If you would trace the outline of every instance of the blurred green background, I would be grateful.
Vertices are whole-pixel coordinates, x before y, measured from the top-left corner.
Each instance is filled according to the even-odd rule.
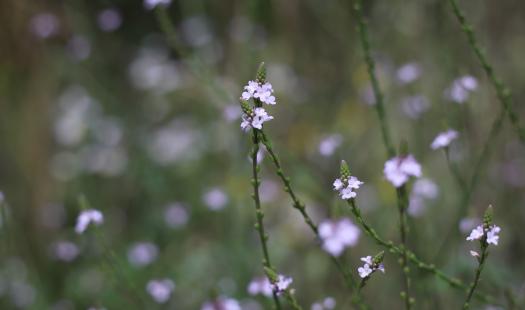
[[[255,230],[248,155],[251,139],[239,129],[240,113],[237,100],[246,81],[253,79],[259,62],[265,61],[278,104],[270,109],[275,119],[264,125],[295,188],[315,220],[349,216],[349,209],[330,188],[342,158],[366,185],[359,190],[357,201],[369,222],[385,237],[398,242],[398,219],[394,189],[382,176],[385,154],[363,57],[357,36],[353,1],[324,0],[286,1],[173,1],[166,9],[175,31],[168,39],[159,24],[160,9],[150,10],[142,1],[51,1],[7,0],[0,3],[0,189],[3,193],[0,268],[0,309],[86,309],[92,306],[109,309],[195,309],[217,294],[239,299],[243,309],[271,309],[271,299],[249,295],[246,288],[253,277],[262,275],[260,246]],[[409,246],[426,261],[434,263],[451,275],[470,282],[477,264],[467,252],[476,246],[463,240],[470,230],[468,221],[455,218],[463,194],[449,171],[443,152],[429,149],[434,136],[448,128],[459,130],[460,138],[452,144],[450,157],[465,179],[470,178],[490,130],[501,109],[492,86],[481,69],[447,3],[441,0],[407,1],[366,1],[365,9],[377,71],[384,94],[388,121],[396,146],[403,139],[423,167],[424,177],[435,183],[439,192],[413,204]],[[465,217],[475,223],[489,203],[495,207],[495,222],[502,227],[500,245],[492,248],[479,290],[493,294],[506,309],[523,300],[525,292],[525,238],[521,230],[524,223],[525,149],[506,119],[484,163]],[[337,302],[336,309],[350,309],[349,294],[340,276],[284,193],[267,157],[262,164],[262,198],[272,260],[279,271],[293,277],[297,298],[304,308],[331,295]],[[513,91],[516,112],[524,120],[525,78],[525,3],[518,1],[465,0],[460,2],[497,72]],[[363,292],[372,309],[400,309],[401,272],[396,257],[386,253],[386,274],[375,274]],[[412,268],[413,288],[417,309],[458,309],[466,295]],[[105,215],[105,224],[80,236],[74,232],[80,194]],[[359,258],[382,250],[363,234],[357,246],[346,251],[347,266],[356,277]],[[176,285],[170,300],[162,304],[156,303],[145,288],[149,279],[170,278]],[[458,86],[462,76],[474,77],[477,85],[471,92]],[[450,232],[454,238],[443,248],[438,247]],[[486,305],[475,303],[474,309],[486,309]],[[136,252],[134,246],[148,244]]]

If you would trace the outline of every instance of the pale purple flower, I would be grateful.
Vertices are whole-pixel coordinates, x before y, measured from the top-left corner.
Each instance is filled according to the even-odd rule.
[[[480,257],[480,254],[478,252],[474,251],[471,250],[470,252],[471,256],[476,257]]]
[[[70,262],[74,260],[78,255],[80,251],[78,247],[75,243],[68,241],[58,241],[54,243],[53,243],[51,247],[52,253],[54,257],[58,260],[66,262]]]
[[[487,235],[487,243],[489,244],[498,245],[499,239],[499,235],[498,235],[501,230],[501,228],[495,225],[494,225],[488,230]]]
[[[150,264],[155,261],[158,256],[159,251],[157,246],[150,242],[140,242],[134,244],[128,251],[127,255],[128,257],[128,261],[133,265],[137,267],[142,267]]]
[[[465,233],[474,228],[481,222],[480,219],[476,218],[464,218],[460,220],[459,226],[459,230],[463,233]]]
[[[406,156],[395,157],[389,160],[385,163],[384,170],[384,174],[387,180],[392,183],[396,187],[400,187],[408,181],[411,176],[416,177],[420,177],[422,173],[420,165],[411,154]]]
[[[221,189],[217,187],[216,187],[209,190],[205,193],[203,197],[203,201],[210,210],[215,211],[221,210],[225,207],[229,200],[229,199],[226,193]]]
[[[267,82],[261,86],[257,81],[249,81],[248,84],[244,88],[244,90],[241,95],[241,99],[246,101],[252,98],[258,99],[262,102],[267,104],[274,105],[276,104],[275,97],[273,94],[274,90],[271,84]]]
[[[346,218],[339,220],[324,220],[319,225],[319,235],[322,241],[322,246],[324,250],[334,256],[340,256],[345,249],[345,248],[354,246],[357,244],[360,234],[359,228]]]
[[[364,265],[362,267],[358,267],[358,271],[359,275],[361,278],[365,278],[369,276],[374,272],[377,270],[379,270],[384,273],[385,271],[384,266],[382,263],[376,264],[374,264],[372,256],[367,256],[365,257],[360,258],[362,259],[360,260],[364,262]]]
[[[242,310],[242,309],[238,301],[229,297],[221,296],[214,300],[205,303],[201,306],[201,310]]]
[[[175,288],[175,284],[172,280],[168,279],[155,279],[148,282],[146,288],[147,291],[154,300],[158,303],[162,304],[167,302],[170,298],[172,293]]]
[[[223,108],[223,116],[228,122],[232,122],[238,119],[242,115],[242,111],[239,106],[238,104],[230,104]]]
[[[106,32],[110,32],[114,31],[119,28],[122,23],[122,17],[120,13],[117,9],[109,8],[110,9],[105,9],[100,12],[97,17],[97,21],[98,25],[101,30]]]
[[[421,73],[421,68],[418,63],[413,62],[409,62],[411,63],[407,63],[402,66],[397,70],[396,75],[397,79],[403,84],[407,84],[412,82],[416,80],[420,77]]]
[[[284,291],[288,290],[293,281],[294,280],[290,277],[289,277],[279,274],[277,278],[277,281],[272,285],[273,289],[278,295],[283,293]]]
[[[412,216],[417,217],[422,215],[426,209],[426,201],[430,199],[435,199],[439,193],[439,189],[437,185],[431,180],[427,178],[422,178],[415,181],[413,185],[409,200],[409,204],[407,212]]]
[[[430,108],[430,103],[427,97],[420,95],[410,96],[406,97],[401,100],[401,104],[403,112],[409,117],[413,119],[418,119],[425,112]]]
[[[86,210],[83,210],[79,215],[77,219],[76,228],[75,226],[75,231],[79,234],[83,233],[86,230],[90,223],[92,223],[97,226],[102,224],[104,220],[103,214],[98,210],[94,209],[90,209]]]
[[[144,0],[144,4],[145,8],[150,10],[155,8],[157,6],[169,6],[171,2],[171,0]]]
[[[40,13],[32,17],[30,24],[30,28],[34,35],[42,39],[48,38],[54,35],[58,32],[59,26],[59,21],[57,17],[53,14],[49,13]]]
[[[360,188],[360,186],[364,183],[359,180],[355,177],[351,176],[344,180],[337,178],[336,181],[335,179],[333,184],[334,190],[339,191],[340,196],[344,200],[355,198],[357,194],[355,190]]]
[[[244,91],[241,96],[242,99],[246,101],[252,98],[257,90],[258,90],[259,86],[258,82],[254,81],[250,81],[247,83],[249,84],[244,87]]]
[[[358,271],[359,275],[361,278],[365,278],[369,276],[373,271],[370,266],[370,265],[365,263],[362,267],[358,267]]]
[[[481,225],[480,225],[475,228],[474,228],[470,234],[466,239],[468,241],[478,240],[481,239],[484,234],[483,226]]]
[[[262,295],[267,297],[271,297],[273,292],[272,285],[268,278],[265,276],[261,276],[263,277],[257,277],[253,279],[252,280],[249,284],[247,288],[248,293],[253,296],[261,294]]]
[[[166,208],[164,214],[164,218],[167,225],[171,228],[179,228],[183,226],[187,223],[189,219],[189,215],[186,209],[182,204],[178,203],[170,203]]]
[[[332,297],[327,297],[320,301],[315,303],[311,305],[311,310],[330,310],[335,309],[336,303],[335,299]]]
[[[341,197],[343,200],[347,200],[353,198],[355,198],[357,194],[351,189],[353,188],[347,187],[345,188],[343,188],[340,192]]]
[[[323,156],[327,157],[332,155],[335,151],[341,144],[343,140],[341,135],[339,134],[334,134],[326,137],[321,140],[318,146],[319,153]]]
[[[478,86],[477,79],[472,76],[466,75],[468,76],[463,76],[458,78],[454,80],[451,86],[447,89],[445,93],[449,100],[451,100],[461,104],[468,100],[470,93],[476,90]]]
[[[255,108],[253,111],[252,115],[247,115],[245,114],[242,116],[241,129],[246,132],[247,131],[251,128],[262,129],[262,127],[263,123],[273,119],[273,116],[268,115],[264,108]]]
[[[435,139],[433,141],[431,145],[431,148],[435,150],[440,148],[444,148],[449,146],[452,141],[458,138],[458,132],[454,130],[450,129],[437,135]]]
[[[340,180],[342,179],[337,178],[333,183],[334,190],[335,190],[339,191],[340,190],[344,187],[344,183]]]

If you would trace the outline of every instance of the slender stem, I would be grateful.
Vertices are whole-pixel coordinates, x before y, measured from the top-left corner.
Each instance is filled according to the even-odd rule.
[[[257,129],[253,129],[253,133],[252,138],[253,146],[251,155],[252,163],[252,172],[253,198],[255,206],[256,220],[255,228],[258,232],[260,240],[263,253],[263,266],[272,269],[267,243],[268,237],[265,232],[265,229],[263,223],[264,213],[262,210],[260,201],[259,190],[260,181],[258,176],[259,168],[257,160],[257,156],[259,149],[259,141]],[[281,307],[278,296],[276,291],[273,291],[273,298],[276,309],[281,309]]]
[[[377,232],[366,222],[362,216],[359,208],[357,207],[354,198],[346,201],[347,202],[355,219],[369,237],[370,237],[378,244],[388,249],[390,252],[400,256],[404,255],[405,251],[401,247],[394,245],[392,241],[387,241],[379,236]],[[408,261],[412,262],[420,270],[431,273],[439,279],[445,282],[450,286],[456,289],[463,290],[467,290],[468,286],[464,284],[461,280],[453,278],[447,275],[442,271],[436,268],[435,265],[426,263],[417,257],[414,253],[407,249],[406,253]],[[488,303],[495,304],[495,299],[487,294],[481,294],[475,291],[474,296],[479,300]]]
[[[293,203],[292,206],[300,212],[305,222],[310,228],[318,240],[320,240],[320,238],[317,226],[310,217],[306,210],[305,204],[300,200],[294,191],[291,184],[290,178],[285,175],[278,157],[274,150],[271,142],[264,132],[265,131],[260,130],[260,141],[264,144],[269,155],[276,169],[276,173],[282,182],[286,193],[291,197]],[[331,256],[332,260],[341,274],[343,275],[346,285],[350,288],[355,290],[357,286],[357,283],[352,274],[346,271],[341,262],[337,257]],[[356,304],[354,304],[364,310],[366,307],[359,294],[358,297],[353,300]]]
[[[449,0],[454,14],[461,26],[462,30],[467,37],[468,42],[474,53],[478,59],[483,69],[496,90],[497,97],[505,111],[507,112],[508,116],[522,143],[525,144],[525,130],[520,127],[517,113],[513,109],[512,99],[510,89],[495,75],[493,68],[489,63],[485,54],[478,42],[472,26],[467,21],[464,14],[459,7],[457,0]]]
[[[477,286],[479,282],[481,273],[483,269],[486,259],[488,255],[488,245],[486,241],[486,237],[482,239],[481,244],[481,249],[482,251],[478,267],[476,271],[474,280],[471,284],[470,288],[468,292],[466,300],[463,306],[463,309],[468,309],[470,306],[470,302]]]
[[[445,155],[447,163],[447,165],[451,173],[455,179],[464,194],[468,191],[468,189],[467,185],[463,179],[459,170],[457,166],[450,160],[450,156],[449,149],[447,146],[444,150]]]
[[[401,295],[404,300],[406,309],[410,309],[412,302],[409,293],[410,283],[409,272],[409,268],[407,258],[407,230],[406,205],[406,190],[404,185],[396,190],[398,199],[398,206],[400,225],[400,236],[402,247],[402,253],[400,262],[402,267],[404,290]]]
[[[386,149],[387,156],[392,158],[395,154],[395,149],[392,144],[388,129],[388,123],[385,115],[384,100],[375,71],[375,62],[371,55],[367,24],[364,18],[363,9],[363,0],[357,0],[354,9],[355,9],[358,21],[358,29],[360,41],[365,60],[375,99],[375,107],[380,123],[383,141]]]

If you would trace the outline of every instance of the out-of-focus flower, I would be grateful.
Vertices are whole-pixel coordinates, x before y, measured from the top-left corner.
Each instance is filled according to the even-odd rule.
[[[324,220],[319,225],[319,235],[322,240],[322,246],[324,250],[334,256],[338,256],[341,255],[345,248],[354,246],[357,244],[360,234],[359,228],[346,218],[338,220]]]
[[[189,216],[187,209],[182,204],[178,203],[170,203],[166,208],[164,214],[164,218],[167,225],[171,228],[179,228],[184,226],[188,222]]]
[[[253,296],[261,294],[262,295],[267,297],[271,297],[273,292],[272,285],[269,280],[266,276],[261,276],[263,277],[257,277],[253,279],[252,279],[247,288],[248,293]]]
[[[155,301],[156,302],[162,304],[167,302],[170,298],[172,293],[175,288],[175,284],[172,280],[168,279],[155,279],[151,280],[147,283],[146,290]]]
[[[273,290],[279,295],[288,290],[291,285],[293,281],[294,280],[290,277],[280,274],[277,277],[277,281],[274,283],[272,285]]]
[[[405,114],[409,117],[413,119],[417,119],[430,108],[430,103],[427,97],[420,95],[415,95],[413,96],[409,96],[402,99],[401,104],[402,109]]]
[[[454,130],[450,129],[446,131],[438,134],[431,144],[431,148],[435,150],[440,148],[444,148],[449,146],[449,144],[459,136],[458,132]]]
[[[420,165],[411,154],[406,156],[395,157],[389,160],[385,163],[384,170],[384,174],[387,180],[391,183],[396,187],[400,187],[408,181],[411,176],[416,177],[420,177],[422,173]]]
[[[158,256],[159,251],[157,246],[150,242],[140,242],[135,244],[128,250],[127,257],[128,255],[128,260],[133,266],[140,267],[148,265],[155,261]]]
[[[465,233],[477,226],[481,222],[480,219],[476,218],[465,218],[461,219],[459,224],[459,228],[462,233]]]
[[[420,77],[422,71],[420,65],[414,62],[410,62],[403,65],[397,70],[396,75],[397,79],[403,84],[408,84],[415,81],[416,80]]]
[[[238,301],[232,298],[230,298],[225,296],[221,296],[213,300],[209,301],[203,304],[201,308],[201,310],[242,310],[240,305]]]
[[[221,189],[217,187],[209,189],[203,196],[203,201],[208,208],[209,209],[213,211],[216,211],[221,210],[225,207],[229,200],[227,194]]]
[[[213,42],[213,36],[212,29],[207,18],[202,15],[194,15],[196,16],[191,16],[183,20],[180,27],[182,31],[182,36],[185,42],[186,42],[191,46],[195,48],[200,48],[201,53],[205,47],[211,47]],[[210,54],[208,58],[216,56]],[[216,47],[215,52],[220,54]]]
[[[242,113],[242,112],[238,105],[236,104],[231,104],[224,107],[223,112],[223,116],[228,122],[232,122],[236,120],[241,117]]]
[[[200,132],[190,123],[183,120],[176,119],[165,126],[153,132],[146,142],[147,149],[149,154],[153,160],[162,165],[167,165],[183,161],[194,160],[200,156],[202,148],[202,145],[198,142],[202,140]]]
[[[76,228],[75,226],[75,231],[79,234],[83,233],[86,230],[90,223],[92,223],[97,226],[102,224],[104,220],[103,214],[98,210],[94,209],[90,209],[86,210],[83,210],[79,215],[77,219]]]
[[[251,128],[255,128],[261,130],[262,128],[263,123],[273,119],[273,116],[268,115],[265,109],[263,108],[258,108],[260,107],[253,109],[253,111],[249,114],[245,114],[242,116],[241,129],[246,132]]]
[[[343,140],[341,135],[339,134],[333,134],[323,138],[320,142],[318,146],[319,153],[323,156],[327,157],[333,155],[333,154],[337,148],[341,145]]]
[[[410,196],[408,209],[407,212],[412,216],[416,217],[422,215],[426,208],[426,200],[434,199],[438,196],[439,192],[439,188],[432,180],[425,178],[421,178],[414,182]]]
[[[461,77],[454,80],[452,84],[445,92],[446,97],[450,100],[461,104],[468,100],[470,93],[476,90],[478,86],[477,79],[472,76],[467,75]]]
[[[171,4],[171,0],[144,0],[144,6],[145,8],[150,10],[155,8],[157,6],[168,6]]]
[[[97,17],[97,21],[98,25],[101,30],[106,32],[110,32],[114,31],[119,28],[122,23],[122,17],[120,12],[116,9],[112,8],[102,10]]]
[[[90,57],[91,51],[91,44],[89,40],[84,36],[80,35],[74,35],[68,42],[68,49],[70,54],[74,60],[81,61],[86,59]]]
[[[480,254],[478,252],[474,251],[471,250],[470,252],[471,256],[476,257],[480,257]]]
[[[335,299],[332,297],[327,297],[322,300],[323,301],[316,302],[311,305],[311,310],[328,310],[335,309],[336,303]]]
[[[51,250],[53,257],[60,261],[69,262],[73,261],[78,255],[80,251],[79,250],[78,246],[74,243],[69,241],[56,241],[58,242],[54,242],[51,246]]]
[[[58,32],[59,26],[59,21],[57,17],[53,14],[49,13],[40,13],[31,18],[30,24],[30,29],[33,34],[41,39],[45,39],[50,37],[54,35]]]
[[[10,288],[10,296],[13,303],[17,308],[26,308],[33,304],[35,300],[36,296],[36,292],[35,288],[28,283],[20,280],[16,280],[11,283]]]

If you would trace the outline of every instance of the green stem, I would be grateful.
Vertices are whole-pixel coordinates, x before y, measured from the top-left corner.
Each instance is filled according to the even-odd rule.
[[[410,297],[409,290],[410,286],[409,269],[407,258],[407,228],[406,207],[406,190],[404,185],[396,190],[398,200],[398,206],[400,225],[400,236],[402,248],[401,263],[403,277],[404,291],[401,295],[404,300],[405,304],[405,308],[408,310],[411,308],[412,301]]]
[[[375,107],[380,123],[383,141],[385,146],[387,155],[389,158],[395,156],[395,148],[394,148],[389,134],[387,120],[385,115],[384,100],[375,71],[375,62],[371,55],[367,24],[364,18],[363,9],[363,0],[357,0],[354,9],[355,9],[358,21],[358,29],[360,41],[365,60],[375,99]]]
[[[260,133],[261,142],[265,145],[267,151],[276,169],[276,173],[282,182],[286,193],[291,197],[293,203],[292,206],[300,212],[305,222],[310,228],[318,240],[320,240],[320,238],[317,226],[310,217],[306,210],[305,204],[300,200],[292,188],[290,178],[285,175],[277,155],[274,150],[271,142],[262,129]],[[338,258],[331,256],[332,260],[344,278],[346,284],[349,288],[354,289],[358,286],[351,273],[346,272],[342,264]],[[362,301],[362,297],[359,297],[356,306],[362,308],[366,308]]]
[[[478,42],[472,26],[467,21],[464,14],[459,7],[457,0],[449,0],[454,14],[461,26],[462,30],[467,37],[468,43],[481,64],[481,66],[487,75],[489,79],[495,88],[497,97],[505,111],[507,112],[508,116],[522,143],[525,144],[525,130],[520,127],[517,113],[513,109],[512,99],[510,89],[495,75],[493,68],[489,63],[485,54]]]
[[[264,212],[262,211],[259,194],[259,189],[260,181],[258,176],[259,168],[257,160],[257,156],[259,149],[259,141],[257,129],[253,129],[253,133],[252,138],[253,146],[251,155],[252,163],[252,172],[253,198],[255,206],[256,220],[257,221],[255,226],[259,236],[263,253],[263,265],[264,267],[272,269],[267,243],[268,237],[265,232],[265,229],[263,224]],[[273,294],[273,298],[276,310],[282,309],[276,292],[274,290]]]
[[[461,175],[457,166],[450,160],[450,156],[449,149],[447,146],[444,150],[448,168],[463,192],[465,195],[468,190],[467,184],[466,184]]]
[[[482,239],[481,244],[482,242],[481,249],[482,251],[481,256],[479,260],[479,264],[477,269],[475,275],[474,281],[472,283],[468,292],[467,297],[463,306],[463,309],[468,309],[470,306],[470,302],[477,286],[479,282],[481,273],[483,269],[486,259],[488,255],[488,245],[486,241],[486,237]]]
[[[352,200],[347,200],[347,202],[355,219],[360,225],[368,236],[372,238],[376,243],[388,249],[392,253],[401,256],[406,252],[400,247],[395,245],[391,241],[387,241],[380,237],[376,231],[363,219],[360,209],[356,205],[355,200],[351,199]],[[467,290],[468,286],[464,284],[461,280],[453,278],[447,275],[442,271],[438,269],[432,264],[425,263],[412,252],[407,249],[406,253],[408,261],[412,262],[418,269],[432,274],[439,279],[445,282],[453,288],[461,290]],[[475,292],[474,295],[478,300],[488,303],[495,304],[495,300],[493,297]]]

